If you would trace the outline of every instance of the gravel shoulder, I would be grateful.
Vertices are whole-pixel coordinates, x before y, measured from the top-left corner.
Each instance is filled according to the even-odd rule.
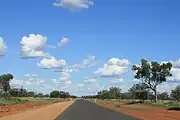
[[[8,116],[0,118],[0,120],[52,120],[56,119],[57,115],[58,116],[72,104],[73,104],[73,101],[68,101],[66,102],[61,102],[50,105],[35,109],[29,110],[26,111],[18,114]]]

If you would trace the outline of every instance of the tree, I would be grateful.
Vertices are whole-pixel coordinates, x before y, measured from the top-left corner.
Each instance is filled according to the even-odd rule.
[[[0,86],[2,90],[6,93],[9,92],[10,88],[10,84],[9,84],[12,79],[13,79],[13,75],[9,74],[3,74],[5,75],[1,75],[0,78]]]
[[[170,95],[172,99],[173,99],[179,102],[180,100],[180,85],[178,86],[173,90],[171,90],[171,95]]]
[[[172,69],[172,64],[170,63],[165,63],[159,64],[158,62],[154,62],[154,61],[150,63],[146,60],[142,59],[141,61],[141,65],[140,66],[136,65],[133,65],[132,69],[136,74],[134,76],[135,79],[141,79],[141,80],[147,87],[147,88],[151,89],[154,93],[155,97],[155,103],[157,100],[157,86],[164,82],[166,82],[167,78],[167,77],[171,77],[173,75],[170,73],[171,67]]]
[[[111,87],[109,91],[109,93],[110,97],[109,95],[110,99],[116,99],[120,98],[120,93],[121,95],[120,91],[121,93],[121,89],[117,87]]]
[[[103,90],[99,92],[98,93],[98,97],[101,99],[109,99],[110,98],[109,91],[107,90]]]
[[[141,83],[137,84],[135,84],[128,90],[131,94],[133,99],[140,99],[140,101],[143,100],[143,103],[145,99],[148,99],[148,94],[149,90],[148,92],[147,87],[145,84]]]
[[[19,89],[17,88],[12,88],[12,90],[11,88],[9,92],[10,94],[11,95],[14,97],[17,97],[19,92]]]
[[[164,100],[168,100],[169,99],[169,95],[168,92],[164,92],[159,94],[158,93],[158,98],[163,101]]]
[[[28,93],[27,91],[27,96],[30,97],[34,97],[35,96],[35,92],[31,91],[29,91]]]
[[[53,91],[50,93],[50,97],[53,98],[59,98],[60,94],[59,91]]]
[[[18,96],[21,97],[27,97],[27,90],[22,87],[24,86],[21,86],[21,88],[19,90]]]

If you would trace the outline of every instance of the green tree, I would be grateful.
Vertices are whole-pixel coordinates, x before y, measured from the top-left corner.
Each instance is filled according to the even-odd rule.
[[[173,99],[179,102],[180,100],[180,85],[178,86],[173,90],[171,90],[171,95],[170,95],[172,99]]]
[[[9,84],[12,79],[13,79],[13,75],[9,74],[3,74],[5,75],[1,75],[0,78],[0,86],[2,90],[6,93],[9,92],[10,88],[10,84]]]
[[[109,91],[107,90],[103,90],[98,92],[98,97],[101,99],[109,99],[110,97]]]
[[[161,101],[165,100],[168,100],[169,99],[169,95],[168,92],[162,92],[164,93],[159,93],[158,95],[158,99],[163,100]]]
[[[109,93],[110,99],[116,99],[120,98],[121,90],[120,88],[116,87],[112,87],[109,89]]]
[[[18,96],[19,90],[18,88],[12,88],[12,90],[11,88],[9,92],[11,96],[16,97]]]
[[[27,91],[27,96],[30,97],[34,97],[35,96],[35,92],[31,91],[29,91],[28,93]]]
[[[172,64],[171,63],[167,63],[159,64],[158,62],[154,62],[154,61],[150,63],[146,60],[142,59],[141,61],[141,65],[140,66],[136,65],[133,65],[132,70],[136,73],[134,77],[136,79],[141,79],[143,83],[147,86],[147,88],[151,89],[154,93],[155,97],[155,103],[157,100],[157,86],[162,83],[165,82],[166,82],[167,78],[168,77],[172,76],[170,72],[171,68],[172,68]]]
[[[50,97],[53,98],[59,98],[60,96],[60,92],[58,91],[53,91],[50,93]]]
[[[140,99],[140,102],[142,99],[143,103],[145,99],[148,99],[148,94],[149,90],[148,92],[147,87],[145,84],[141,83],[137,84],[135,84],[128,90],[131,94],[133,99]]]

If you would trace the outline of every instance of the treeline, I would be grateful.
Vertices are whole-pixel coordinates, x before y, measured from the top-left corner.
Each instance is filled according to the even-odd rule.
[[[104,99],[102,100],[107,99],[128,99],[141,100],[139,101],[144,102],[144,100],[149,100],[154,101],[155,97],[155,95],[151,91],[146,89],[146,88],[143,84],[139,83],[140,84],[136,84],[131,87],[128,91],[129,92],[122,93],[120,88],[118,87],[112,87],[108,90],[105,90],[99,91],[97,95],[93,95],[83,96],[81,97],[86,99],[89,98],[93,98]],[[171,90],[171,92],[169,95],[168,92],[158,93],[157,92],[157,96],[158,100],[174,100],[180,102],[180,85],[175,88],[176,89]]]
[[[0,75],[0,98],[3,99],[10,99],[12,97],[43,97],[58,98],[76,98],[76,96],[72,95],[71,96],[68,92],[60,91],[53,91],[48,94],[38,93],[33,91],[29,91],[22,87],[20,88],[11,88],[10,83],[10,82],[13,78],[13,75],[9,74],[3,74],[5,75]]]

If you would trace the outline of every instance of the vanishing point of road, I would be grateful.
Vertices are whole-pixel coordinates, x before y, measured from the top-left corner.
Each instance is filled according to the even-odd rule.
[[[61,114],[56,120],[137,120],[139,119],[129,116],[125,115],[115,111],[111,110],[107,108],[102,107],[90,102],[83,100],[79,100],[81,101],[77,101],[74,103]]]

